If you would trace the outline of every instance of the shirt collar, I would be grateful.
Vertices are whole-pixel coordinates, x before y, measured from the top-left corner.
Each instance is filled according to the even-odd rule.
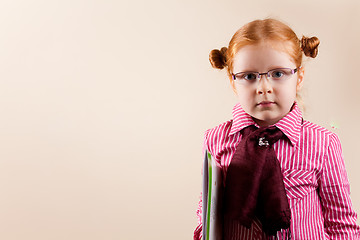
[[[289,139],[294,146],[299,140],[302,121],[302,115],[301,111],[296,101],[293,106],[291,111],[284,117],[274,125],[280,129]],[[248,126],[253,125],[259,127],[255,122],[251,116],[245,112],[239,103],[234,106],[232,113],[233,120],[229,135],[235,134],[237,132]]]

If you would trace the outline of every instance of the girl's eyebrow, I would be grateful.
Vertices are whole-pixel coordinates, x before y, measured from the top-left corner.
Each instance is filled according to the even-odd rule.
[[[268,69],[266,72],[271,70],[285,68],[293,68],[291,67],[285,66],[275,65],[269,68]],[[251,72],[259,72],[259,73],[262,71],[252,70],[243,70],[235,72],[236,73]],[[244,68],[247,69],[252,69],[250,68]]]

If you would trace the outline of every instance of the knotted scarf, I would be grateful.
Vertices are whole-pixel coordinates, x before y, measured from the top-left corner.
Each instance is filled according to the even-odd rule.
[[[242,130],[242,138],[235,151],[227,172],[224,196],[224,218],[237,221],[248,229],[256,216],[262,224],[262,229],[268,236],[275,235],[280,229],[288,229],[290,226],[291,213],[285,190],[281,168],[272,145],[282,137],[283,133],[276,126],[258,128],[252,125]]]

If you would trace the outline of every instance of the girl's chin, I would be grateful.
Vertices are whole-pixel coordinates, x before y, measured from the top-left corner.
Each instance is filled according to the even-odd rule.
[[[278,122],[281,118],[265,117],[261,117],[255,118],[257,117],[252,117],[253,119],[260,127],[273,125],[274,124]]]

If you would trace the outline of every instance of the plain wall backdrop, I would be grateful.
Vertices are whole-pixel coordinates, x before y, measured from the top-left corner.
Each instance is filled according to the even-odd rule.
[[[284,0],[262,1],[168,0],[136,1],[96,0],[34,1],[15,0],[0,2],[0,105],[1,109],[0,132],[0,240],[72,240],[191,239],[197,221],[195,214],[200,193],[203,138],[205,130],[230,119],[237,98],[232,91],[225,71],[212,69],[208,60],[208,54],[212,49],[226,46],[237,29],[246,23],[259,18],[274,17],[290,25],[299,36],[317,36],[321,41],[318,58],[305,61],[305,85],[302,93],[306,109],[305,118],[332,130],[338,134],[341,140],[351,187],[351,196],[355,210],[360,214],[359,135],[360,43],[360,2],[356,0],[332,1],[294,1]]]

